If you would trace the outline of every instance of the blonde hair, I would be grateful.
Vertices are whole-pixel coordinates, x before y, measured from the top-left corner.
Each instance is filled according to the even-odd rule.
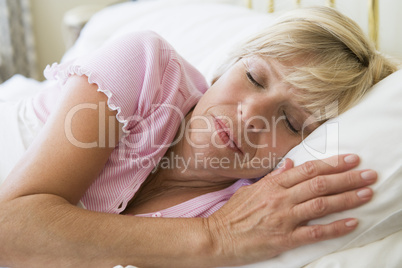
[[[365,93],[376,83],[397,70],[397,66],[391,60],[380,54],[366,37],[356,23],[333,8],[323,7],[311,7],[292,11],[280,18],[278,22],[256,35],[232,53],[226,63],[222,65],[212,82],[214,83],[221,75],[240,59],[252,56],[266,57],[276,60],[284,65],[284,80],[296,88],[299,94],[295,96],[304,108],[311,113],[322,112],[316,119],[322,121],[336,116],[342,113],[358,102]],[[323,111],[323,107],[333,107]]]

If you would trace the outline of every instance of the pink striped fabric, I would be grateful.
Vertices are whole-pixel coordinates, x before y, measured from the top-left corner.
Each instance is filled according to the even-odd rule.
[[[123,129],[124,135],[117,147],[112,153],[103,171],[86,192],[81,201],[87,209],[101,212],[116,213],[122,212],[154,167],[165,153],[172,142],[183,118],[198,101],[207,88],[207,83],[201,74],[178,54],[165,40],[155,33],[147,31],[134,33],[110,41],[101,48],[90,55],[68,62],[59,65],[55,64],[45,70],[45,77],[50,80],[59,80],[58,84],[48,89],[34,98],[33,103],[36,114],[41,121],[45,122],[53,109],[63,85],[71,75],[86,75],[91,83],[97,84],[98,90],[106,94],[108,98],[108,106],[112,109],[118,111],[117,120],[124,124]],[[249,184],[247,180],[242,181],[222,191],[198,197],[164,212],[168,217],[203,216],[208,215],[208,211],[214,211],[243,184]]]
[[[252,184],[253,181],[248,179],[240,179],[231,186],[225,189],[218,191],[202,195],[172,207],[159,211],[151,213],[143,214],[139,214],[135,216],[150,217],[156,217],[177,218],[208,217],[221,208],[240,187]]]

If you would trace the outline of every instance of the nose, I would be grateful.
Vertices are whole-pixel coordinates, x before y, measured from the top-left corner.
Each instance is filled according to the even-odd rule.
[[[264,98],[247,98],[243,101],[238,103],[237,110],[238,115],[241,119],[247,129],[252,131],[256,131],[265,130],[269,129],[269,122],[271,115],[273,115],[272,111],[273,107],[270,107],[269,101]]]

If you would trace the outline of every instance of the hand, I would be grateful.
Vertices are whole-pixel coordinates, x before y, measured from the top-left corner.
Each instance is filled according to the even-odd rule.
[[[357,207],[369,201],[373,194],[372,189],[365,187],[376,182],[377,174],[372,170],[350,170],[358,165],[360,159],[355,155],[342,155],[329,158],[324,162],[319,160],[309,162],[294,168],[291,160],[287,159],[281,168],[273,172],[254,184],[240,188],[232,198],[218,211],[205,220],[212,238],[215,252],[223,262],[238,265],[269,259],[285,251],[304,245],[345,235],[352,231],[356,228],[358,221],[352,218],[339,220],[325,225],[305,225],[311,220],[333,213]],[[328,165],[334,162],[338,161],[338,165]]]

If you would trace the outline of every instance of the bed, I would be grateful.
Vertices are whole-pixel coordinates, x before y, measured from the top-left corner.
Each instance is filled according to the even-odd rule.
[[[359,169],[368,168],[378,170],[379,180],[373,187],[376,197],[368,204],[359,208],[328,216],[314,222],[323,223],[346,217],[357,217],[360,221],[358,229],[345,237],[297,248],[268,261],[249,265],[244,267],[284,268],[297,267],[315,268],[321,267],[402,267],[402,145],[400,141],[402,132],[402,71],[398,71],[376,85],[366,97],[354,108],[321,126],[300,144],[288,153],[287,157],[292,158],[297,165],[309,160],[326,158],[331,155],[353,152],[359,154],[362,160]],[[62,62],[87,53],[102,45],[107,39],[116,38],[128,32],[140,30],[153,30],[169,41],[183,57],[196,66],[210,82],[214,71],[224,59],[232,46],[258,30],[275,21],[277,14],[252,10],[253,1],[237,1],[156,0],[150,1],[128,2],[107,7],[94,15],[85,26],[74,46],[65,53]],[[19,76],[14,77],[0,86],[0,99],[18,99],[41,90],[49,82],[39,82]],[[370,34],[375,43],[378,35],[378,10],[377,1],[370,1]],[[272,0],[265,5],[269,10],[273,12]],[[237,5],[228,4],[236,1]],[[329,1],[332,6],[335,1]]]

